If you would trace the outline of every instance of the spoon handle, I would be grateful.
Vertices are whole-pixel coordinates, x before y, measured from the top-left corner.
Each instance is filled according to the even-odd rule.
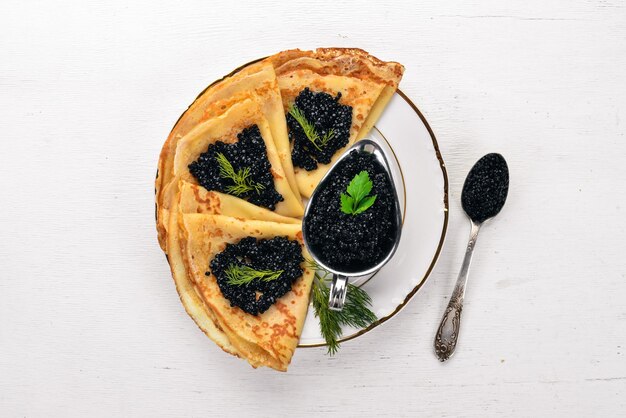
[[[441,362],[446,361],[454,353],[458,339],[466,285],[469,273],[473,252],[477,239],[480,228],[480,224],[472,222],[470,236],[462,266],[453,292],[436,334],[434,342],[435,353]]]

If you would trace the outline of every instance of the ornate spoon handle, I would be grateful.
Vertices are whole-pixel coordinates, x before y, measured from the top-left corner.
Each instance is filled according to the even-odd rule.
[[[466,285],[469,273],[473,252],[481,225],[473,222],[472,221],[470,237],[461,269],[453,292],[436,334],[434,342],[435,353],[441,362],[446,361],[454,353],[458,339]]]

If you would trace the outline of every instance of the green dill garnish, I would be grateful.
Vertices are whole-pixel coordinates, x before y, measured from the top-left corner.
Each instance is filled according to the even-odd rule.
[[[239,169],[236,173],[232,165],[228,160],[223,153],[216,153],[215,157],[219,165],[219,169],[220,177],[232,180],[234,184],[232,185],[226,186],[225,191],[230,194],[238,196],[250,191],[255,190],[258,195],[265,187],[264,185],[253,180],[250,176],[250,168],[246,167],[243,169]]]
[[[296,120],[303,130],[306,136],[313,145],[320,151],[322,151],[322,148],[326,146],[329,141],[336,135],[334,129],[331,129],[325,134],[320,138],[320,137],[313,124],[310,123],[306,118],[303,112],[295,104],[289,109],[289,114]]]
[[[330,309],[328,305],[330,289],[328,285],[330,273],[319,266],[313,260],[306,260],[308,267],[316,270],[312,287],[312,302],[315,316],[319,318],[320,324],[320,331],[328,346],[328,355],[334,355],[340,347],[338,341],[342,334],[342,325],[358,328],[365,328],[377,320],[376,316],[370,309],[372,300],[366,291],[354,285],[349,283],[346,296],[346,300],[342,311],[335,311]]]
[[[225,274],[228,279],[228,283],[232,285],[245,285],[257,279],[267,282],[278,279],[285,270],[257,270],[245,265],[230,264],[225,270]]]
[[[353,178],[347,188],[347,194],[342,193],[340,197],[341,201],[341,209],[343,213],[355,215],[362,213],[373,205],[376,199],[376,195],[368,196],[372,189],[373,185],[372,181],[370,180],[368,172],[364,170],[362,171]]]

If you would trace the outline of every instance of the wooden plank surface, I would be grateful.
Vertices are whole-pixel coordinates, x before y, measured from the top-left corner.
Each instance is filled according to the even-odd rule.
[[[344,1],[235,2],[13,1],[0,2],[0,112],[2,124],[0,240],[0,417],[147,416],[151,417],[310,416],[485,416],[620,417],[626,411],[626,247],[625,243],[626,175],[626,3],[622,1],[410,1],[379,3]],[[322,348],[299,350],[287,375],[253,368],[223,353],[199,332],[178,301],[165,259],[156,244],[152,182],[160,146],[180,113],[207,84],[246,61],[292,47],[355,46],[407,66],[402,88],[422,110],[438,138],[450,178],[451,215],[448,238],[439,263],[425,287],[397,317],[363,337],[345,344],[338,355],[329,359]],[[448,364],[438,364],[432,352],[432,338],[459,268],[469,228],[458,201],[464,176],[477,158],[494,150],[508,158],[512,177],[509,200],[502,214],[481,232],[470,280],[459,352]]]

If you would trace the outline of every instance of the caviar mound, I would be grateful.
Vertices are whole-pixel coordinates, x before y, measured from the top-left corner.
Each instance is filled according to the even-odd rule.
[[[271,170],[271,165],[268,159],[266,147],[257,124],[253,125],[240,132],[237,136],[238,142],[228,144],[221,141],[209,145],[207,151],[201,154],[196,161],[192,162],[188,167],[190,172],[196,179],[201,186],[210,191],[217,191],[234,195],[256,205],[274,210],[277,203],[284,200],[282,195],[276,191]],[[223,168],[218,161],[221,154],[231,166],[234,173],[242,173],[247,172],[245,179],[245,187],[235,188],[237,184],[234,179],[223,175]]]
[[[292,158],[293,165],[309,171],[315,170],[319,164],[329,164],[336,151],[344,147],[349,142],[352,119],[352,107],[340,103],[341,96],[340,92],[334,97],[324,92],[313,92],[308,88],[304,88],[295,99],[295,105],[302,113],[304,117],[313,128],[320,141],[327,139],[324,144],[312,142],[302,125],[290,112],[286,115],[289,134],[289,140],[293,143]]]
[[[231,306],[235,306],[252,315],[258,315],[264,312],[291,289],[293,282],[303,275],[303,271],[300,265],[304,260],[300,244],[285,237],[277,237],[260,241],[253,237],[245,237],[235,244],[227,244],[225,250],[216,255],[210,264],[211,271],[215,275],[220,290],[225,298],[230,302]],[[237,285],[230,284],[227,270],[232,266],[246,266],[256,270],[275,271],[282,271],[276,280],[266,281],[257,278],[247,284]]]
[[[353,150],[348,156],[337,164],[329,178],[316,193],[308,213],[305,225],[308,244],[322,262],[333,269],[345,272],[363,271],[374,266],[383,260],[394,245],[397,232],[395,199],[390,178],[382,165],[370,153]],[[377,195],[373,205],[363,212],[356,215],[344,213],[341,209],[341,194],[345,192],[352,179],[362,171],[366,170],[373,184],[370,195]]]
[[[482,157],[472,168],[465,181],[462,193],[462,206],[464,210],[473,221],[481,223],[490,218],[498,214],[504,205],[508,194],[509,180],[509,175],[507,163],[502,155],[495,153],[491,153]]]

